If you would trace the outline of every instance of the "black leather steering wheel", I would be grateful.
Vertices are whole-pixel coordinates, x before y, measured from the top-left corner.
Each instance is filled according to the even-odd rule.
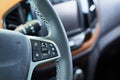
[[[48,30],[48,34],[46,37],[26,36],[20,33],[7,30],[0,30],[0,80],[31,80],[32,73],[35,67],[39,64],[40,64],[51,61],[55,61],[57,70],[56,69],[57,74],[56,78],[58,79],[56,80],[72,80],[72,60],[71,53],[70,49],[68,45],[68,42],[65,31],[61,22],[57,15],[55,13],[49,1],[47,0],[29,0],[30,3],[33,11],[35,12],[37,17],[40,22],[41,20],[43,24],[45,24]]]

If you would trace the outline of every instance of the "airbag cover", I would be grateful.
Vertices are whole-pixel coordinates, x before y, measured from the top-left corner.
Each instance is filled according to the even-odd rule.
[[[0,30],[0,80],[26,80],[27,78],[28,71],[30,63],[31,55],[30,57],[31,51],[31,46],[28,39],[23,35],[19,33],[11,31],[5,30]]]

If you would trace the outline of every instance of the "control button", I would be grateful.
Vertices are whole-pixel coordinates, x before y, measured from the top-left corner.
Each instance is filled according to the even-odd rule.
[[[44,59],[49,58],[49,57],[48,53],[42,53],[42,59]]]
[[[35,50],[34,52],[33,50],[33,61],[37,61],[41,60],[41,56],[39,51]]]
[[[51,51],[49,49],[48,51],[48,55],[51,55]]]
[[[41,49],[43,50],[41,51],[47,51],[49,50],[45,47]]]
[[[41,42],[41,47],[46,47],[46,43],[45,42]]]
[[[57,52],[52,52],[52,57],[54,57],[58,56]]]
[[[55,49],[56,48],[52,47],[52,51],[55,51]]]
[[[49,45],[52,47],[53,47],[53,44],[50,43]]]
[[[39,46],[39,42],[35,40],[31,40],[31,42],[34,47],[38,47]]]
[[[51,53],[54,55],[56,55],[56,53],[54,52]]]
[[[41,56],[37,53],[34,55],[37,57]]]
[[[38,42],[34,42],[33,45],[33,46],[38,47]]]
[[[48,53],[48,49],[45,47],[46,48],[42,48],[42,53]]]
[[[39,45],[39,41],[35,40],[31,40],[31,42],[33,50],[38,50],[40,46]]]

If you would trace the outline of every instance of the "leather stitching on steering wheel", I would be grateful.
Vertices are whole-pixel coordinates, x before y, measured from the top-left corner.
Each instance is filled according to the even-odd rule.
[[[32,5],[31,6],[32,10],[34,11],[38,18],[39,16],[40,18],[44,23],[45,25],[45,28],[46,26],[49,33],[49,25],[50,27],[49,23],[42,13],[40,12],[32,1],[33,0],[29,0]]]
[[[61,60],[63,59],[59,60],[56,64],[57,69],[56,70],[57,74],[56,78],[58,79],[56,80],[64,80],[64,76],[66,76],[61,74],[65,74],[64,70],[65,72],[64,68],[64,64],[65,66],[64,61]],[[34,11],[38,18],[39,16],[41,20],[42,19],[46,26],[49,32],[49,27],[50,29],[49,25],[50,26],[47,20],[41,12],[40,12],[32,1],[33,0],[29,0],[32,5],[32,7],[31,7],[33,11]]]
[[[65,72],[65,71],[63,67],[65,67],[62,65],[66,65],[63,63],[65,62],[61,60],[57,63],[56,64],[57,70],[56,70],[58,74],[57,74],[56,78],[57,76],[57,80],[65,80],[63,79],[65,75],[61,75],[66,73]]]

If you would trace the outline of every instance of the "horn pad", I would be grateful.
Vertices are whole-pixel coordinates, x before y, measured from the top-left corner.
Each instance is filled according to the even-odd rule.
[[[1,74],[0,75],[0,79],[3,80],[27,80],[27,77],[29,69],[30,62],[31,56],[31,46],[29,40],[23,35],[19,33],[11,31],[5,30],[0,30],[0,73],[3,73]]]

